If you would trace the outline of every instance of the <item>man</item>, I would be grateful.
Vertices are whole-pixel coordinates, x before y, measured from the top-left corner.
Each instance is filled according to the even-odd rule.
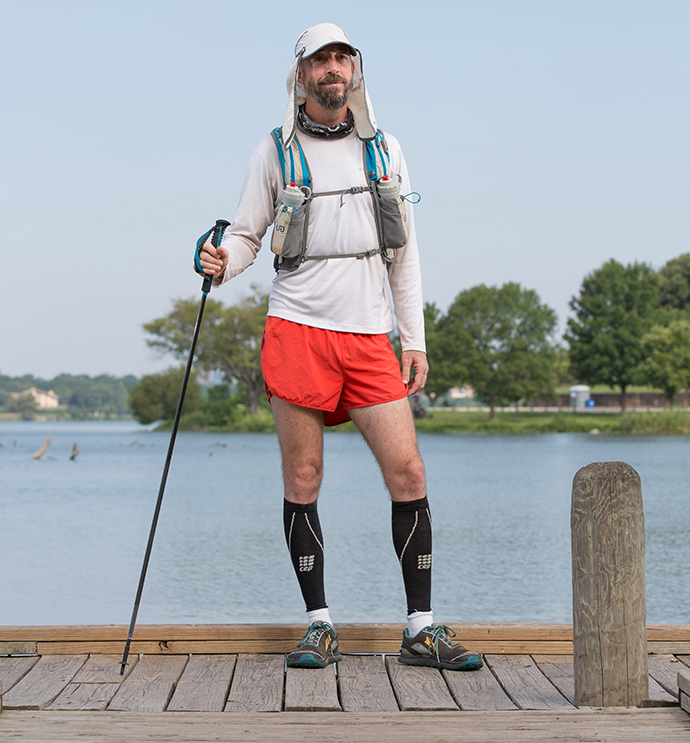
[[[252,155],[235,220],[218,249],[206,242],[199,256],[202,269],[219,285],[252,265],[269,225],[275,222],[272,249],[276,254],[277,275],[272,287],[262,349],[262,370],[279,437],[284,479],[284,520],[286,540],[307,609],[309,629],[287,661],[291,667],[323,667],[340,659],[337,635],[330,618],[323,585],[323,543],[316,504],[323,471],[323,427],[352,419],[374,453],[392,500],[393,543],[401,565],[408,604],[408,626],[403,635],[400,662],[469,671],[482,666],[480,656],[453,642],[448,627],[433,624],[431,605],[431,522],[426,493],[424,468],[419,452],[408,398],[423,388],[427,374],[419,258],[411,210],[399,199],[394,199],[394,230],[404,229],[408,237],[388,250],[381,208],[385,192],[398,176],[405,193],[410,191],[405,162],[396,139],[379,135],[362,74],[361,57],[343,30],[331,24],[320,24],[305,31],[296,44],[294,62],[288,76],[289,101],[281,131],[263,139]],[[306,216],[308,223],[300,254],[286,258],[284,233]],[[402,372],[386,335],[394,327],[386,283],[393,296],[402,345]],[[366,153],[392,174],[377,178]],[[296,182],[295,163],[302,162],[302,182]],[[298,245],[303,233],[292,231]]]

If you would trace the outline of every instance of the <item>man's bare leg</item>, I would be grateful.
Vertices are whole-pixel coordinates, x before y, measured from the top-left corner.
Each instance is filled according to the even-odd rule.
[[[418,448],[413,418],[407,398],[372,406],[350,409],[348,413],[370,447],[379,465],[392,500],[396,502],[414,501],[426,497],[426,490],[424,466]]]
[[[317,501],[323,473],[323,412],[288,403],[273,396],[270,400],[281,450],[285,500],[293,503],[306,504]]]

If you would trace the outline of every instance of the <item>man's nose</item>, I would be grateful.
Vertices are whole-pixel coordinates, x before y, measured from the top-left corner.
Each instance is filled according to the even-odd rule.
[[[339,71],[339,66],[338,66],[335,53],[331,53],[327,58],[325,68],[327,72]]]

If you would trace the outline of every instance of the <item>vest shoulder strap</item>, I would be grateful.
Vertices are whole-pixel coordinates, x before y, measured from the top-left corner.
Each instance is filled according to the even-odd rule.
[[[299,142],[295,135],[292,140],[289,147],[285,148],[282,138],[282,127],[273,129],[272,134],[277,150],[283,176],[284,185],[291,183],[295,183],[298,187],[305,186],[311,189],[311,179],[305,155]]]
[[[365,157],[367,176],[369,181],[377,181],[382,177],[386,175],[390,175],[390,158],[388,145],[381,130],[378,130],[373,140],[365,140],[365,147],[366,157]]]

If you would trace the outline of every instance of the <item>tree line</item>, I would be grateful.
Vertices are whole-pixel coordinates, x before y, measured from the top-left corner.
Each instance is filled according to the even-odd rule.
[[[690,389],[690,252],[671,260],[658,271],[643,262],[624,265],[612,259],[584,277],[579,293],[569,301],[571,313],[563,338],[557,338],[557,313],[541,301],[536,291],[512,282],[499,286],[478,285],[460,292],[444,314],[433,302],[425,305],[424,314],[430,370],[425,390],[434,401],[453,387],[471,385],[477,396],[489,406],[491,419],[497,406],[553,396],[557,384],[579,382],[591,385],[606,385],[620,391],[623,414],[629,385],[648,385],[662,390],[671,403],[680,390]],[[204,395],[196,377],[191,383],[185,411],[221,427],[237,421],[237,406],[254,416],[264,400],[260,361],[260,347],[269,296],[254,285],[251,294],[236,305],[226,306],[215,300],[208,300],[195,358],[195,370],[217,380]],[[169,314],[144,325],[148,345],[183,361],[187,357],[198,306],[197,299],[177,300]],[[173,417],[183,368],[144,377],[128,396],[133,413],[142,423]]]
[[[132,375],[117,377],[105,374],[96,376],[61,374],[51,379],[44,379],[29,375],[14,377],[0,374],[0,412],[15,413],[26,419],[33,419],[38,411],[34,398],[30,395],[16,395],[33,387],[45,391],[52,390],[59,397],[60,409],[56,412],[51,408],[49,412],[65,418],[82,419],[96,416],[105,418],[128,416],[130,412],[128,397],[130,391],[137,383],[139,379]]]

